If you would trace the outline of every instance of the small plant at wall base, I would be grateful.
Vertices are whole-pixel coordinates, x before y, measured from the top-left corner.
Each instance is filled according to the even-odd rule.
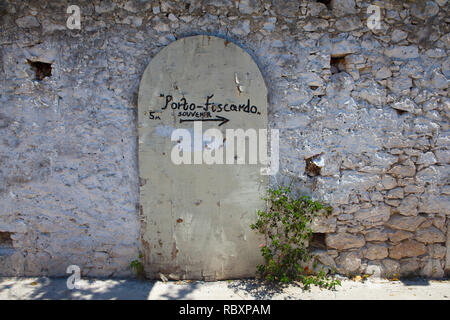
[[[266,201],[268,202],[267,211],[258,210],[256,223],[251,225],[252,229],[257,231],[265,236],[267,242],[261,246],[261,252],[266,264],[257,266],[257,273],[263,279],[270,282],[280,282],[284,284],[295,281],[300,281],[307,290],[313,285],[329,289],[333,289],[341,283],[337,280],[329,278],[323,269],[314,274],[305,264],[312,259],[308,247],[308,243],[312,236],[312,230],[310,226],[313,218],[321,214],[327,214],[331,213],[332,208],[305,196],[295,199],[291,195],[291,190],[287,187],[275,189],[269,189]]]
[[[145,279],[145,275],[144,266],[142,262],[141,261],[143,257],[142,253],[139,253],[138,259],[131,261],[130,266],[131,269],[135,269],[136,274],[137,278],[141,279]]]

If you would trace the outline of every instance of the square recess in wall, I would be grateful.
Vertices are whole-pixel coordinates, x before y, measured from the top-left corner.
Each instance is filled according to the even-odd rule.
[[[324,233],[313,233],[312,235],[312,239],[310,240],[309,245],[311,248],[322,249],[327,249],[326,243],[325,242],[325,238],[326,234]]]
[[[326,5],[327,9],[331,9],[331,0],[317,0],[318,3],[321,3]]]
[[[13,247],[13,241],[11,237],[12,233],[10,232],[0,232],[0,257],[3,256],[8,256],[14,253],[15,251]]]
[[[13,248],[13,242],[11,237],[12,233],[10,232],[0,232],[0,249],[6,249]]]
[[[345,57],[331,57],[330,60],[330,69],[332,74],[335,74],[346,70],[346,64]]]
[[[39,61],[35,61],[27,60],[27,64],[28,63],[35,74],[35,80],[41,81],[42,80],[46,77],[51,77],[52,73],[52,64],[50,63],[43,62]]]

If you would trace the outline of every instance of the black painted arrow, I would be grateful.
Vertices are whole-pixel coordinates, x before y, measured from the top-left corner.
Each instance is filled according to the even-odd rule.
[[[209,121],[223,121],[217,126],[220,126],[226,123],[231,120],[224,117],[217,115],[217,118],[211,119],[207,118],[195,119],[180,119],[180,123],[185,122],[189,122],[200,121],[204,122]]]

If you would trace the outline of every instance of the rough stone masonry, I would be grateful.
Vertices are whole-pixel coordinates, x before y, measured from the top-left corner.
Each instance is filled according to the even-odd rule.
[[[378,268],[384,276],[409,275],[440,277],[450,270],[449,224],[450,220],[449,179],[450,146],[448,80],[450,76],[449,41],[449,5],[446,0],[372,1],[347,0],[315,1],[250,0],[158,1],[29,1],[8,0],[0,2],[0,86],[0,274],[64,276],[68,264],[78,264],[85,276],[131,276],[130,262],[136,259],[141,248],[136,131],[136,112],[139,81],[150,60],[167,44],[188,35],[207,34],[228,39],[246,50],[258,64],[265,78],[269,93],[269,126],[280,130],[280,173],[272,179],[272,185],[293,183],[299,191],[325,201],[335,207],[331,217],[317,221],[314,226],[318,241],[313,249],[319,264],[343,274],[363,273]],[[68,5],[78,5],[81,10],[81,30],[71,30],[66,26]],[[380,28],[371,30],[367,25],[369,4],[380,7]]]

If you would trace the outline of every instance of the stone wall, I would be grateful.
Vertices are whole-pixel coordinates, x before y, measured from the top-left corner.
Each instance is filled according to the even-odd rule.
[[[140,245],[140,229],[136,134],[136,112],[139,81],[146,66],[159,50],[176,39],[195,34],[211,34],[231,40],[252,54],[265,77],[269,91],[269,121],[271,127],[280,129],[280,173],[272,179],[272,184],[294,183],[298,190],[324,200],[335,208],[331,217],[316,222],[315,231],[322,234],[324,241],[314,249],[320,263],[343,274],[380,270],[386,276],[416,274],[440,278],[448,268],[449,182],[450,147],[448,81],[450,76],[448,6],[446,0],[424,1],[360,1],[356,0],[306,1],[259,0],[159,1],[6,1],[0,4],[1,47],[0,66],[0,275],[64,275],[68,264],[78,264],[85,276],[130,276],[129,262],[138,256]],[[81,30],[70,30],[66,27],[67,7],[74,4],[81,8]],[[371,3],[381,7],[380,29],[370,30],[367,26],[367,8]]]

